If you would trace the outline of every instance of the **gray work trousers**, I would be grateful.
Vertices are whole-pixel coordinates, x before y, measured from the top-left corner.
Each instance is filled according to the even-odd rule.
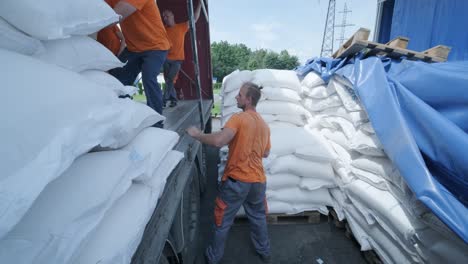
[[[229,230],[241,205],[243,205],[244,209],[249,221],[251,239],[256,250],[260,254],[270,256],[270,244],[268,236],[267,225],[266,220],[267,208],[265,192],[266,188],[266,183],[246,183],[229,178],[220,185],[218,197],[215,202],[215,227],[214,237],[211,245],[207,248],[205,253],[209,263],[218,263],[221,259],[224,253],[225,244]]]

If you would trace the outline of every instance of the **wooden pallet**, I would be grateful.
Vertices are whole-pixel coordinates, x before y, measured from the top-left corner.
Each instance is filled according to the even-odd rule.
[[[267,223],[270,224],[280,225],[283,224],[289,224],[306,223],[317,224],[321,222],[321,216],[320,212],[316,211],[308,211],[297,214],[267,214]],[[236,217],[236,224],[240,224],[247,221],[247,216],[243,215]]]
[[[369,41],[368,38],[370,31],[367,29],[361,28],[337,51],[333,55],[334,58],[345,58],[356,54],[362,51],[364,51],[366,57],[378,55],[394,58],[398,58],[405,57],[410,60],[419,60],[429,62],[442,62],[446,61],[451,48],[443,45],[439,45],[421,52],[410,50],[406,48],[409,42],[409,38],[403,37],[398,37],[385,44]]]

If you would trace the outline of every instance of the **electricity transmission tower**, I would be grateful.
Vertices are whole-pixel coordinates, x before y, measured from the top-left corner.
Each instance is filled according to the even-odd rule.
[[[331,56],[333,52],[334,32],[335,14],[335,0],[329,0],[328,10],[327,15],[325,27],[323,37],[323,39],[321,51],[321,57],[331,57]]]
[[[334,26],[337,27],[341,27],[340,37],[337,39],[335,39],[339,42],[338,46],[341,46],[343,43],[345,39],[345,28],[350,26],[354,26],[354,24],[347,24],[347,13],[351,13],[352,12],[351,10],[347,8],[347,3],[345,2],[343,11],[338,12],[341,13],[342,13],[342,24],[336,25]]]

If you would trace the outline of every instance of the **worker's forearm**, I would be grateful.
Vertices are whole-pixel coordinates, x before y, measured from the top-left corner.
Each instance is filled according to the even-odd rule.
[[[221,147],[224,145],[221,141],[219,137],[216,133],[212,134],[207,134],[201,133],[193,137],[196,137],[194,138],[205,144],[211,145],[217,147]]]

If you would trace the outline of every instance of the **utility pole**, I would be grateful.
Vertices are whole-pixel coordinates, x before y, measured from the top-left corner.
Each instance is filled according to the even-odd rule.
[[[338,44],[340,47],[342,46],[345,39],[345,28],[350,26],[354,26],[354,24],[347,24],[347,13],[351,13],[352,12],[351,10],[347,8],[347,3],[345,2],[343,11],[338,12],[341,13],[342,13],[342,24],[337,25],[334,27],[341,27],[340,38],[339,38],[336,40],[340,43]]]
[[[333,52],[334,32],[335,14],[335,0],[329,0],[328,10],[327,15],[325,27],[323,37],[323,39],[321,51],[321,57],[331,57],[331,56]]]

